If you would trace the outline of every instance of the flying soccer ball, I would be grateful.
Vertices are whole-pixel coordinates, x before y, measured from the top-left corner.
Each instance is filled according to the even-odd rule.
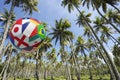
[[[40,46],[40,45],[44,39],[45,39],[46,35],[45,29],[42,23],[41,24],[38,20],[31,18],[22,18],[18,20],[17,20],[13,26],[10,31],[10,36],[9,34],[10,42],[11,42],[13,46],[19,50],[27,52],[31,52],[39,48]]]

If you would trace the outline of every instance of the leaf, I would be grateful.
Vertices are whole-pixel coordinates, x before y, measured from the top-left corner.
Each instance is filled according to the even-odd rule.
[[[93,14],[89,13],[85,16],[88,17],[89,17]]]
[[[103,11],[106,13],[107,9],[107,7],[106,3],[103,3],[102,6]]]

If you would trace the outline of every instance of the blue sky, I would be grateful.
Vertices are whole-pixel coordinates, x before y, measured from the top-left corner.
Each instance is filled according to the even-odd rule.
[[[32,16],[27,15],[26,17],[32,17],[37,19],[41,21],[42,22],[46,22],[48,25],[48,29],[52,29],[50,28],[55,26],[54,23],[55,25],[55,20],[58,20],[62,18],[65,19],[69,19],[69,20],[71,23],[72,28],[71,26],[70,30],[71,31],[76,35],[75,39],[77,39],[77,35],[78,36],[82,35],[83,32],[81,28],[78,27],[75,23],[76,23],[75,21],[77,18],[78,12],[75,10],[71,13],[68,12],[67,8],[63,8],[61,5],[62,0],[38,0],[40,1],[38,7],[40,11],[40,13],[34,12],[32,15]],[[26,13],[20,10],[22,9],[18,8],[15,8],[14,13],[15,11],[16,16],[16,20],[20,18],[24,17],[24,13]],[[89,10],[84,7],[80,7],[80,10],[85,10],[87,12],[92,12],[92,16],[91,19],[94,20],[96,15],[97,17],[98,15],[98,14],[90,8]],[[8,5],[4,5],[4,0],[0,0],[0,13],[3,13],[4,9],[3,11],[3,8],[7,8],[9,11],[9,8],[12,6]],[[58,45],[57,48],[59,48]]]

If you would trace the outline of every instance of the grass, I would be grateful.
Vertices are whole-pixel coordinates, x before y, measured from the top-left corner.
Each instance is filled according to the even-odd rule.
[[[66,80],[65,77],[61,76],[59,78],[57,77],[54,78],[54,80]],[[102,77],[102,80],[110,80],[109,75],[106,75]],[[89,80],[89,76],[81,76],[81,80]],[[99,76],[95,76],[94,74],[93,79],[94,80],[100,80],[100,77]],[[24,78],[22,79],[15,79],[18,80],[29,80]],[[47,80],[51,80],[50,76],[49,78],[48,76]],[[8,80],[13,80],[13,78],[9,78]],[[29,79],[32,80],[36,80],[33,78]],[[74,80],[77,80],[75,77]],[[41,79],[39,80],[43,80],[45,79]]]

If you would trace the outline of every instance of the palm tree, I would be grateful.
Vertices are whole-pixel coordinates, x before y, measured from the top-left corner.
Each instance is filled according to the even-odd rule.
[[[94,24],[95,30],[97,33],[100,32],[102,37],[106,37],[108,40],[110,37],[111,41],[113,38],[114,41],[112,42],[116,42],[115,41],[120,44],[120,42],[116,39],[114,39],[116,38],[112,36],[113,31],[112,33],[111,28],[109,28],[109,27],[105,25],[105,23],[104,19],[97,17],[96,16],[96,20],[94,22],[95,26]]]
[[[116,63],[120,63],[120,53],[119,55],[120,49],[120,44],[115,44],[113,48],[113,51],[112,52],[114,56],[114,61],[118,67],[119,65],[120,67],[120,65]],[[120,41],[119,38],[118,40]]]
[[[100,12],[99,8],[102,6],[103,7],[103,11],[107,12],[106,11],[106,7],[107,9],[106,3],[103,1],[99,0],[95,1],[97,0],[88,0],[90,1],[84,0],[83,3],[85,4],[86,3],[88,7],[90,3],[94,9],[95,8],[100,15],[102,17],[115,29],[119,34],[120,32],[120,30],[113,24]],[[110,2],[108,0],[105,1]],[[113,1],[111,2],[116,2],[114,1]]]
[[[14,52],[15,51],[12,46],[13,45],[8,45],[8,48],[6,50],[4,55],[7,55],[5,67],[2,78],[2,80],[6,80],[8,76],[7,73],[8,75],[8,70],[10,66],[10,62],[12,57],[12,52]]]
[[[70,46],[71,52],[70,60],[72,63],[72,65],[75,65],[73,67],[75,68],[77,80],[80,80],[80,67],[78,61],[80,60],[77,59],[78,53],[76,53],[76,44],[75,46],[72,42]],[[72,66],[71,66],[71,67],[72,67]]]
[[[31,14],[33,10],[36,11],[38,11],[36,7],[38,3],[38,1],[36,0],[30,0],[32,1],[26,0],[18,0],[20,1],[12,0],[6,0],[5,3],[6,4],[10,4],[11,2],[11,6],[8,17],[7,16],[7,21],[5,27],[5,29],[3,37],[1,44],[0,50],[0,54],[2,54],[2,51],[4,43],[5,40],[8,32],[11,19],[12,15],[13,12],[15,7],[20,7],[21,6],[23,10],[27,11],[25,10],[27,9],[28,10],[30,14]]]
[[[112,6],[113,7],[120,13],[120,11],[115,5],[118,3],[116,2],[120,2],[119,0],[105,0],[102,2],[104,2]]]
[[[54,48],[50,51],[52,52],[47,53],[47,59],[48,59],[50,64],[51,64],[53,70],[55,68],[57,57],[56,59],[57,56],[55,48]],[[51,80],[54,80],[53,73],[54,75],[54,71],[52,70],[50,71],[51,75]]]
[[[40,66],[41,68],[41,63],[43,55],[51,46],[52,48],[51,39],[48,37],[47,36],[43,42],[42,42],[40,47],[38,51],[37,51],[35,55],[36,65],[36,72],[35,70],[36,79],[39,80],[38,71],[38,61],[40,61]]]
[[[115,10],[110,9],[109,11],[108,9],[108,13],[107,11],[106,15],[109,20],[110,21],[117,24],[120,24],[120,20],[119,16],[120,16],[119,12],[118,12]]]
[[[4,13],[0,13],[1,16],[0,17],[1,17],[0,22],[2,22],[2,26],[6,25],[6,24],[8,20],[7,18],[9,17],[9,13],[7,9],[4,9]],[[12,25],[14,23],[15,19],[15,14],[13,13],[11,13],[10,25]]]
[[[71,25],[69,21],[67,20],[60,19],[60,21],[58,21],[56,20],[55,24],[55,28],[51,28],[53,29],[53,32],[48,35],[52,35],[52,40],[55,39],[56,39],[55,42],[55,46],[59,39],[59,42],[62,48],[62,54],[66,53],[65,52],[65,44],[64,43],[68,41],[69,42],[71,42],[74,36],[73,36],[72,32],[71,32],[68,30],[67,29],[71,27]],[[65,57],[66,67],[68,67],[67,59]],[[69,76],[69,80],[71,80],[70,74],[68,71]],[[61,53],[61,52],[60,51],[60,53]]]
[[[77,53],[81,52],[81,54],[83,54],[86,59],[87,54],[86,56],[85,51],[88,51],[87,47],[83,38],[79,36],[76,43],[76,48],[75,52]]]
[[[63,0],[62,4],[63,4],[64,7],[70,4],[71,2],[71,6],[73,6],[77,9],[80,14],[80,16],[82,16],[85,23],[85,25],[89,26],[90,29],[92,33],[102,48],[106,55],[112,67],[112,69],[115,75],[116,79],[120,80],[118,79],[120,79],[120,77],[119,73],[114,63],[110,57],[108,53],[100,40],[96,34],[93,28],[90,24],[90,20],[88,15],[88,18],[85,14],[84,16],[83,13],[79,10],[78,6],[80,5],[77,5],[73,0],[73,2],[70,0]],[[70,8],[72,11],[71,7],[68,7],[68,11]],[[116,28],[115,25],[114,27]],[[77,2],[77,1],[76,0],[76,2]],[[66,2],[66,3],[65,4],[65,2]],[[79,22],[78,21],[78,23],[79,23]],[[83,26],[84,26],[84,25],[83,24]],[[119,31],[119,30],[118,29],[118,31]]]

